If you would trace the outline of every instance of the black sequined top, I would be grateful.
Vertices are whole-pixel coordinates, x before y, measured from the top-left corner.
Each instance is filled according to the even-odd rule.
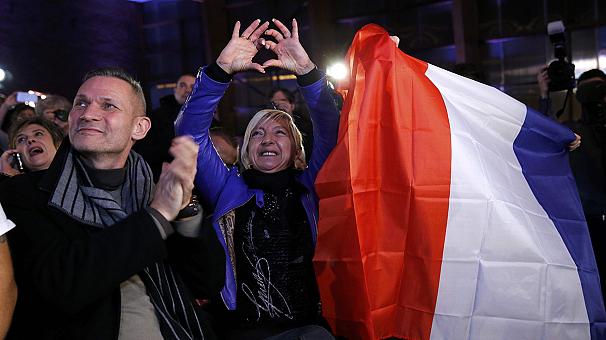
[[[294,181],[297,171],[293,169],[271,174],[267,174],[254,170],[246,170],[243,175],[246,182],[250,187],[264,190],[264,206],[259,208],[253,200],[236,210],[236,222],[234,240],[236,251],[236,263],[238,318],[242,326],[296,326],[314,323],[319,319],[319,296],[312,264],[314,249],[310,227],[300,197],[305,188]]]

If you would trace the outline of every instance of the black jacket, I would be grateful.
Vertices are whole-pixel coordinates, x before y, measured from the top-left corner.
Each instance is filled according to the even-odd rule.
[[[67,153],[66,147],[60,149],[48,170],[16,176],[0,183],[0,199],[7,215],[17,225],[9,235],[19,293],[18,302],[8,339],[117,339],[120,319],[120,283],[152,264],[165,258],[176,268],[196,297],[210,283],[201,277],[197,268],[203,268],[207,260],[200,252],[205,250],[199,239],[185,238],[176,233],[164,241],[151,216],[144,210],[133,214],[115,225],[102,229],[83,224],[47,204],[58,179]]]
[[[147,114],[151,121],[151,128],[145,138],[134,145],[134,150],[143,156],[150,166],[154,177],[154,182],[157,182],[161,171],[163,162],[170,162],[171,158],[168,151],[171,144],[171,140],[175,137],[174,122],[180,110],[181,106],[176,100],[173,94],[162,97],[160,100],[160,107]]]

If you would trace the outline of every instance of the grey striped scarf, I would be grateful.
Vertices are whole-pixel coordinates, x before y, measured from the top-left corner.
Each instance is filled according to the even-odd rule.
[[[71,217],[83,223],[100,228],[110,226],[123,219],[129,215],[148,206],[151,200],[153,189],[152,175],[149,166],[140,155],[131,150],[127,162],[127,169],[125,179],[121,189],[121,203],[117,202],[110,193],[99,188],[95,188],[81,161],[70,148],[61,174],[49,201],[49,205],[56,207]],[[158,317],[162,334],[165,339],[204,339],[204,333],[202,325],[192,305],[181,279],[169,263],[162,261],[148,267],[139,273]]]

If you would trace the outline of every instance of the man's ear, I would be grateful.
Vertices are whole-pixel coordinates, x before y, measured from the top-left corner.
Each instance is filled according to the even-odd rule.
[[[144,116],[139,116],[141,117],[135,117],[135,120],[131,137],[134,141],[140,140],[144,138],[151,127],[151,121],[148,117]]]

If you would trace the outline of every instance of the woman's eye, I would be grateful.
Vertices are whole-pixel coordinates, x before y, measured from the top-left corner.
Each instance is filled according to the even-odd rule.
[[[41,131],[38,131],[33,134],[37,137],[43,136],[45,134]]]
[[[26,142],[27,139],[24,137],[20,137],[16,139],[16,143],[18,144],[22,144]]]
[[[262,135],[262,132],[258,130],[256,131],[254,131],[251,135],[251,137],[257,137]]]

